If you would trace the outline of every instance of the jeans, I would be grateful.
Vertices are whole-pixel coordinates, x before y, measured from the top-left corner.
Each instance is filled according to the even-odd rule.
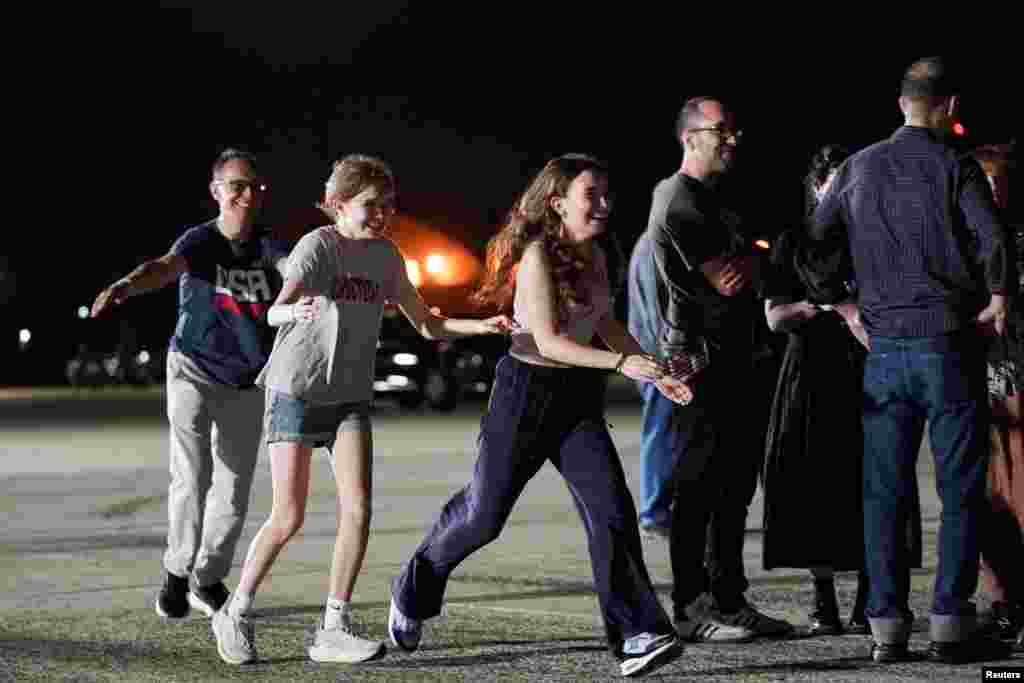
[[[913,619],[909,607],[910,565],[904,537],[910,512],[916,462],[926,422],[935,463],[936,484],[942,507],[938,544],[939,559],[932,608],[933,631],[936,621],[972,618],[976,610],[970,600],[977,586],[979,567],[979,520],[985,509],[985,491],[988,454],[988,404],[983,350],[973,330],[922,338],[871,338],[871,351],[866,359],[864,389],[864,517],[868,572],[871,582],[867,612],[878,635],[875,620],[901,620]]]
[[[668,528],[671,524],[671,505],[673,494],[673,473],[676,461],[685,450],[689,437],[689,432],[679,429],[680,423],[673,418],[677,405],[662,395],[654,383],[638,383],[638,388],[644,403],[640,446],[639,521],[642,525],[653,524]]]
[[[549,460],[566,481],[587,535],[593,573],[610,649],[618,655],[625,639],[646,632],[665,634],[674,630],[654,591],[644,561],[634,505],[620,461],[603,417],[603,374],[591,370],[541,367],[506,356],[498,364],[490,405],[482,420],[478,456],[472,480],[448,501],[424,539],[393,583],[393,597],[402,614],[422,620],[439,614],[447,581],[452,571],[471,554],[497,538],[525,485]]]

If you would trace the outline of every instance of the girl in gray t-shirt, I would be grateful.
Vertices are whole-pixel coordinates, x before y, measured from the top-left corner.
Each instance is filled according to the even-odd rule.
[[[316,229],[302,238],[290,256],[284,286],[267,318],[279,330],[269,361],[257,380],[267,391],[265,423],[275,493],[271,515],[252,541],[235,595],[215,617],[213,625],[221,658],[237,665],[255,659],[253,626],[246,617],[257,589],[286,542],[301,528],[309,487],[311,452],[317,444],[331,447],[340,511],[325,611],[309,654],[318,662],[360,662],[382,655],[384,643],[359,637],[352,631],[349,602],[367,547],[370,518],[372,448],[368,408],[372,395],[373,369],[384,304],[393,301],[425,338],[444,339],[479,334],[507,333],[513,323],[505,315],[482,320],[450,319],[432,314],[409,280],[397,246],[381,235],[394,212],[395,184],[389,165],[374,157],[351,155],[336,162],[326,186],[322,209],[336,219],[334,224]]]

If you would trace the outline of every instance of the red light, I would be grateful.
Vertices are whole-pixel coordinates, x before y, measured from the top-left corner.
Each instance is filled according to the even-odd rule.
[[[956,135],[961,136],[966,136],[966,129],[960,122],[956,122],[953,127],[953,131]]]

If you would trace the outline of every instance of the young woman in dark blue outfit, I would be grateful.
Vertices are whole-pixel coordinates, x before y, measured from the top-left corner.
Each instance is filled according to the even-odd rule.
[[[567,154],[550,161],[529,186],[506,225],[489,246],[486,278],[478,297],[505,310],[512,309],[520,329],[513,330],[511,352],[498,363],[494,387],[479,439],[480,452],[472,481],[449,500],[430,531],[394,581],[389,630],[393,644],[408,652],[418,647],[422,622],[439,614],[447,579],[460,562],[498,536],[526,483],[550,460],[567,482],[588,537],[593,572],[610,648],[619,661],[622,675],[635,677],[674,660],[683,649],[654,591],[643,560],[635,507],[604,418],[603,370],[616,370],[635,380],[654,382],[669,396],[679,401],[687,387],[667,376],[661,364],[645,353],[612,314],[605,255],[594,239],[606,231],[611,205],[606,167],[594,157]],[[596,331],[611,350],[594,348],[589,343]]]

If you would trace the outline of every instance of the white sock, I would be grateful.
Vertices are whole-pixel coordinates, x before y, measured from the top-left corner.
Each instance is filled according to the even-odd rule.
[[[228,608],[228,612],[232,617],[237,618],[245,615],[251,610],[255,595],[236,592],[232,596]]]
[[[348,622],[351,609],[349,602],[328,596],[326,603],[324,615],[324,630],[340,627]]]

